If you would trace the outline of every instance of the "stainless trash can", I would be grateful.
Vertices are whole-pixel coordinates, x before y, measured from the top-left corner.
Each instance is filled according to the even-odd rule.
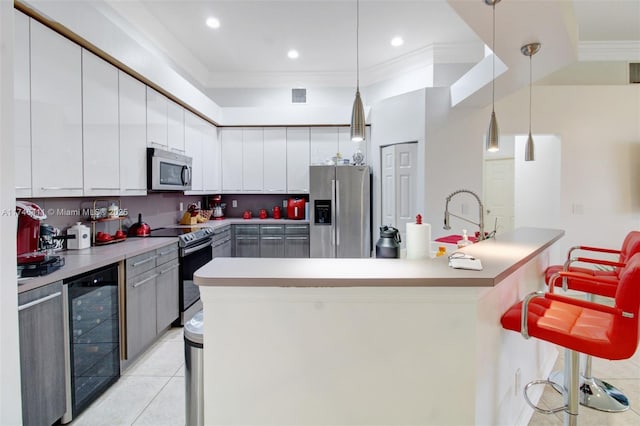
[[[204,420],[203,373],[203,311],[201,310],[195,314],[191,320],[184,324],[185,356],[185,394],[186,426],[204,426]]]

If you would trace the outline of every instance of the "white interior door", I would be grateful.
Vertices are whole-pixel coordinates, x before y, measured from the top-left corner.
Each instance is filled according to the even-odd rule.
[[[497,232],[504,232],[514,229],[514,161],[512,157],[505,159],[491,159],[485,161],[484,174],[485,172],[483,193],[484,195],[485,219],[485,229],[488,233],[496,227]]]
[[[382,182],[382,225],[389,225],[397,228],[400,232],[403,247],[406,235],[406,224],[415,220],[416,213],[417,181],[417,143],[401,143],[381,148]]]

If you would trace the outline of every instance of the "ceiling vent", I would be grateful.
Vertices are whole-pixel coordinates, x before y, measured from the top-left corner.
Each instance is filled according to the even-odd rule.
[[[302,88],[293,88],[292,91],[292,103],[296,104],[297,103],[306,103],[306,89]]]
[[[629,80],[630,84],[640,84],[640,63],[630,63],[629,66]]]

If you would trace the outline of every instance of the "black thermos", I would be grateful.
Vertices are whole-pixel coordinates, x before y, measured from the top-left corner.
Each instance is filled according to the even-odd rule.
[[[400,258],[400,244],[401,240],[399,230],[393,227],[383,226],[380,229],[380,237],[376,244],[376,258]]]

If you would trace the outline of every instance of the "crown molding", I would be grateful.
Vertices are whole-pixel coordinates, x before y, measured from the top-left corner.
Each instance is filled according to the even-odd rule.
[[[601,41],[579,42],[578,47],[578,57],[579,61],[636,61],[640,60],[640,41],[635,41]]]

